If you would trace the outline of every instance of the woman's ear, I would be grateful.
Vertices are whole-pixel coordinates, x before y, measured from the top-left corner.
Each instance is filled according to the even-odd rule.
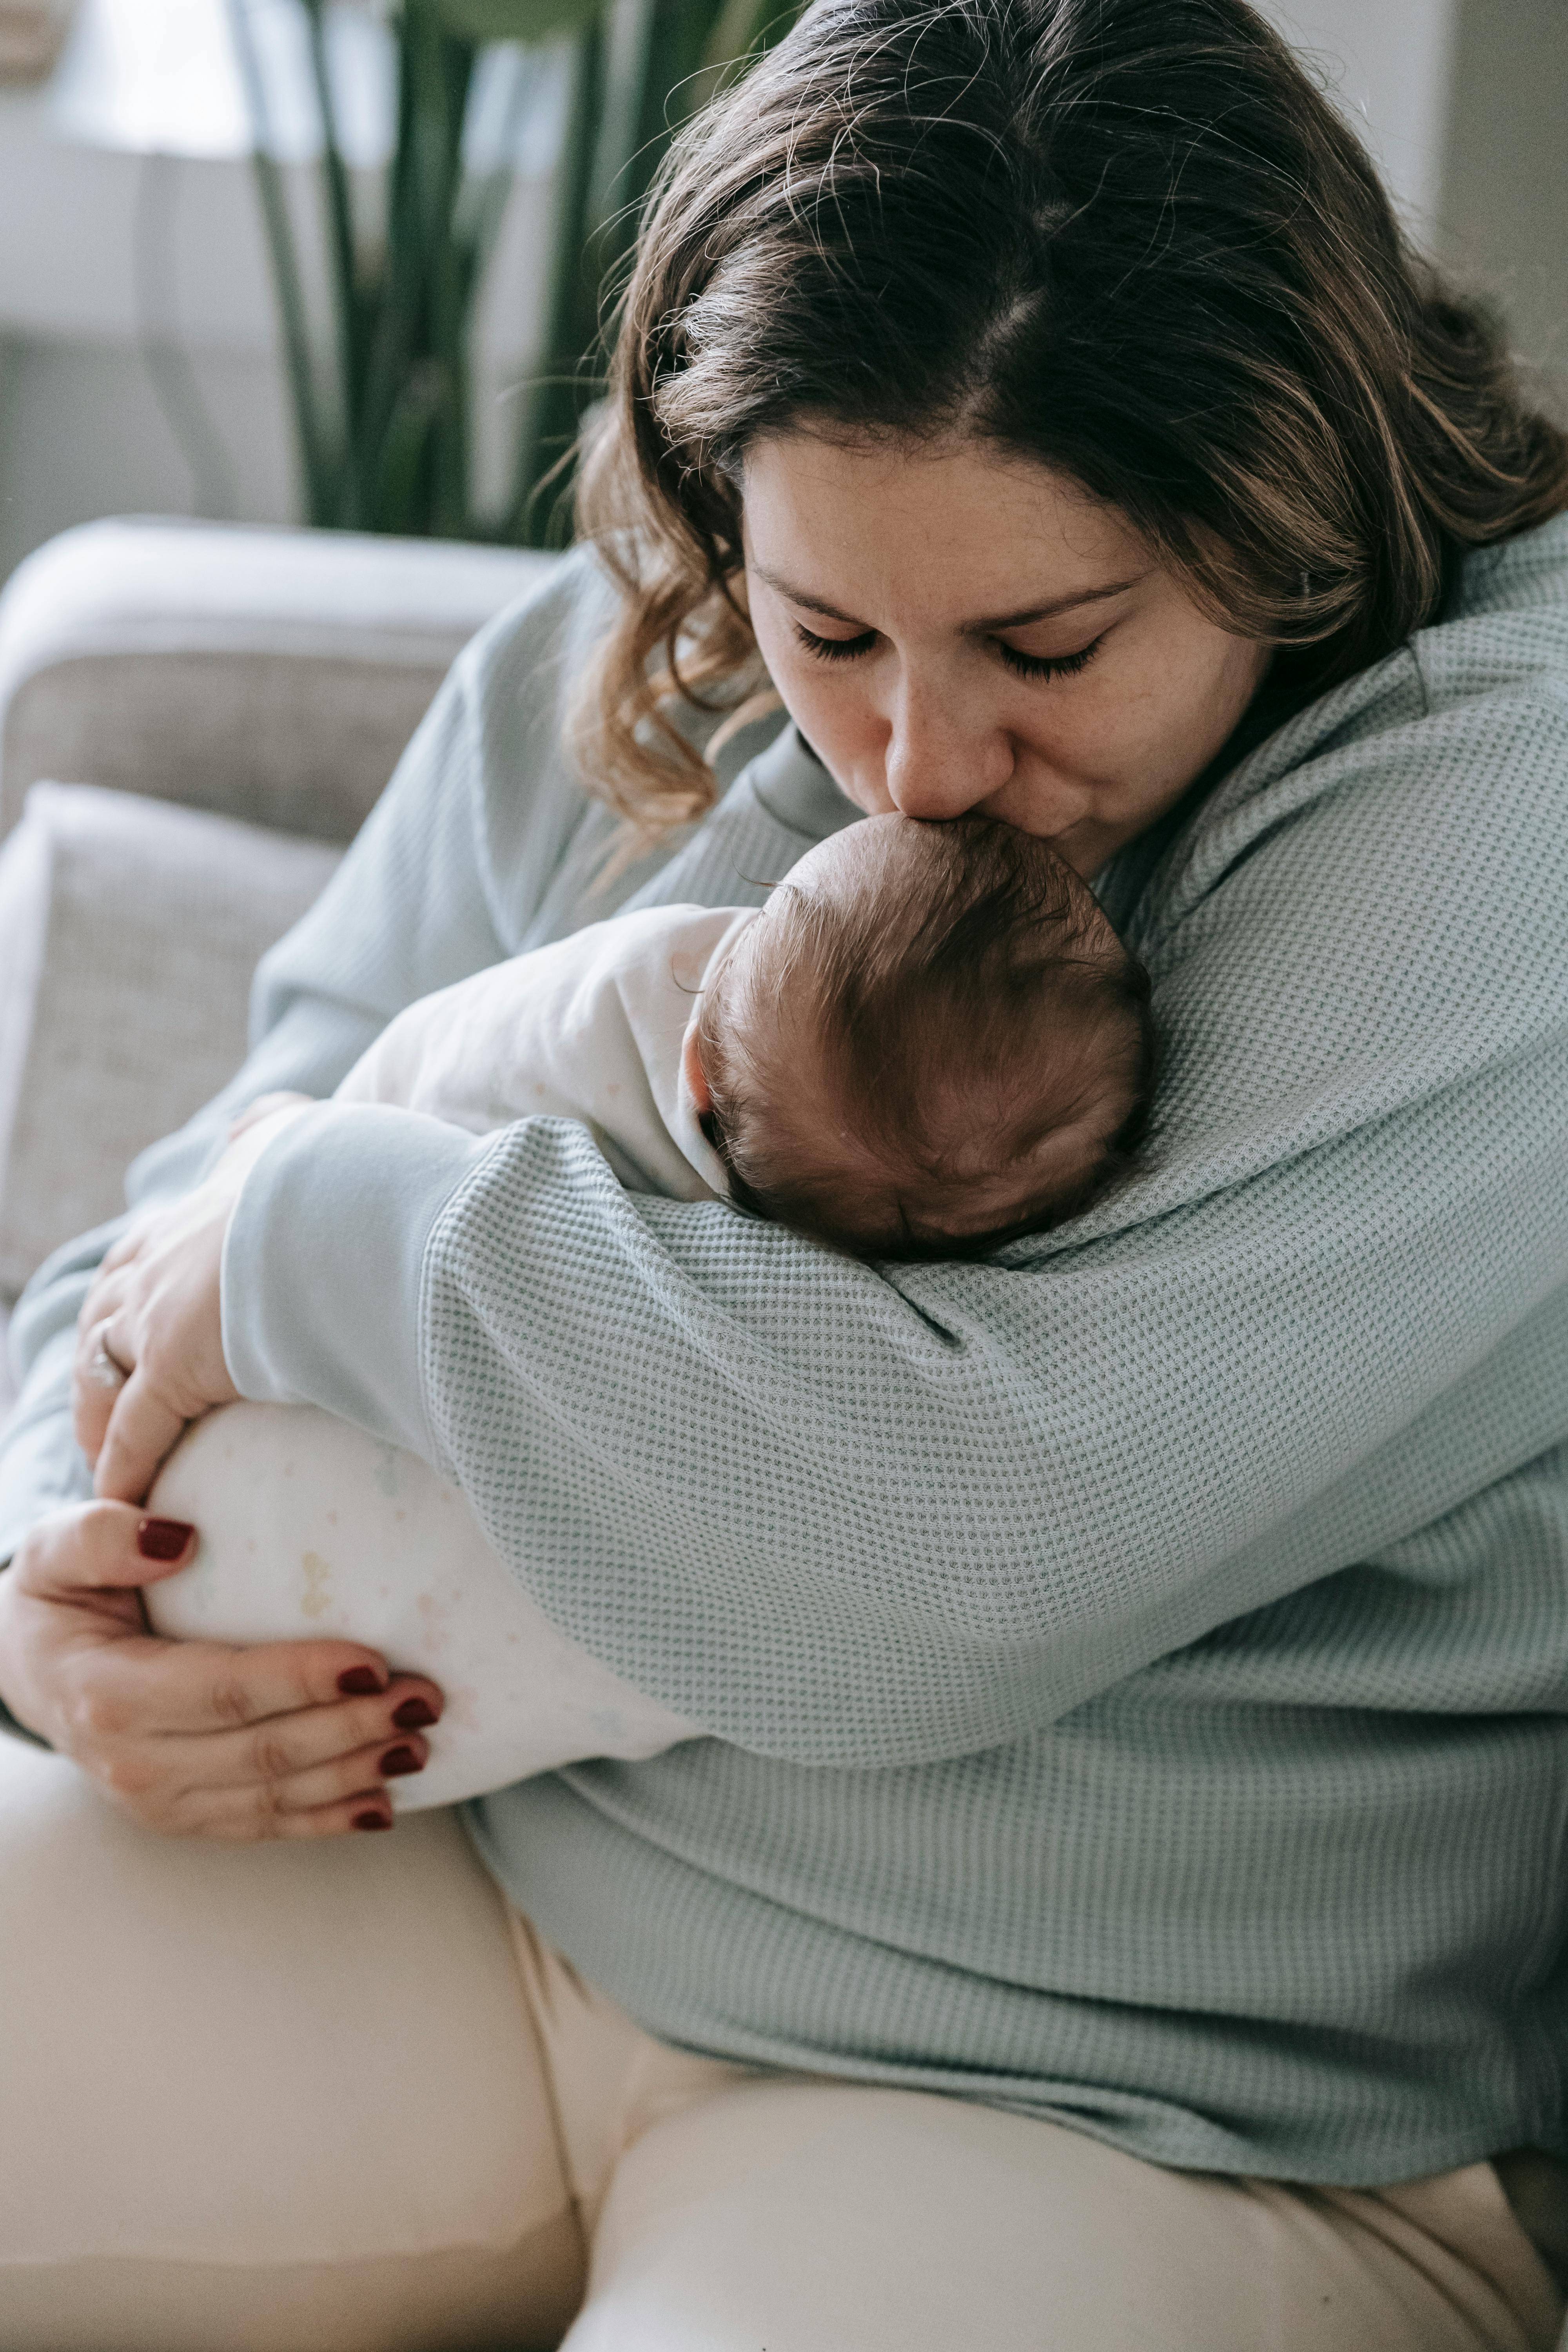
[[[682,1050],[682,1072],[699,1119],[706,1117],[711,1109],[711,1095],[701,1060],[698,1024],[694,1020],[687,1029]]]

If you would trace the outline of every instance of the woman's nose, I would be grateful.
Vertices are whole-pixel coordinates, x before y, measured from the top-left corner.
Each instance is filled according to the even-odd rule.
[[[1004,788],[1014,772],[1015,755],[1010,739],[997,727],[960,723],[922,698],[918,705],[903,707],[893,715],[884,757],[886,792],[892,806],[908,817],[936,822],[954,818],[984,803]]]

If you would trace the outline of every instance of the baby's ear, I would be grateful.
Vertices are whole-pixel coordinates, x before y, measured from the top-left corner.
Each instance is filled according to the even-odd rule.
[[[693,1022],[687,1029],[682,1049],[682,1072],[699,1119],[706,1117],[711,1108],[711,1095],[700,1057],[697,1023]]]

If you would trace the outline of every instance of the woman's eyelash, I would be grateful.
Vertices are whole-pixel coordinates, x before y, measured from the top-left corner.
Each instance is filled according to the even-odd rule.
[[[1072,655],[1058,656],[1039,656],[1028,655],[998,640],[994,646],[1006,667],[1016,674],[1034,680],[1074,677],[1083,670],[1103,644],[1103,635]],[[868,651],[875,642],[876,632],[868,630],[845,639],[826,638],[797,623],[794,625],[799,644],[813,656],[827,662],[855,658]]]
[[[874,641],[876,632],[864,631],[852,637],[837,639],[825,637],[796,623],[795,633],[803,647],[816,657],[829,661],[854,657],[868,649]]]
[[[1005,665],[1017,675],[1035,679],[1065,677],[1079,675],[1095,656],[1103,642],[1103,635],[1072,655],[1055,656],[1038,656],[1028,655],[998,640],[997,648]]]

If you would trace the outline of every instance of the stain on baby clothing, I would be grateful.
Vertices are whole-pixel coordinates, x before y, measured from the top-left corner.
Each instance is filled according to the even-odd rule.
[[[314,1550],[307,1550],[300,1556],[304,1588],[300,1602],[301,1612],[310,1619],[317,1619],[323,1615],[331,1605],[331,1570],[329,1564]]]

